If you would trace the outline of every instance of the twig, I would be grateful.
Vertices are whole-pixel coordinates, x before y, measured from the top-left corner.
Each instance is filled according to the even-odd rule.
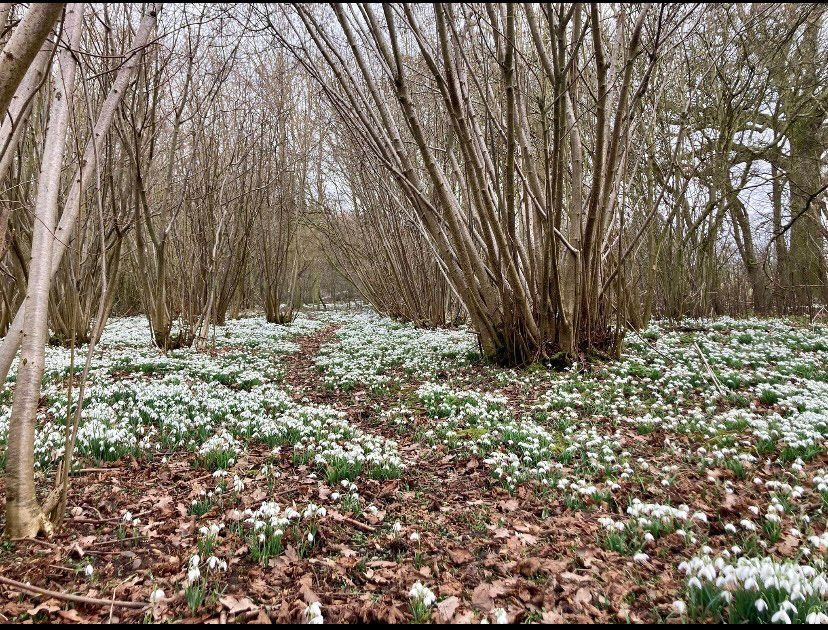
[[[341,519],[335,517],[335,520],[340,520],[343,522],[363,531],[371,533],[376,533],[376,528],[358,521],[354,519],[341,515]]]
[[[713,371],[702,351],[697,342],[694,340],[694,346],[702,361],[710,377],[714,384],[721,393],[726,395],[729,393],[728,391],[719,380]]]
[[[123,517],[112,517],[110,518],[93,519],[77,518],[71,518],[72,522],[78,523],[91,524],[103,524],[119,522],[123,520]],[[147,510],[139,513],[133,514],[133,517],[136,518],[150,514],[153,510]]]
[[[56,544],[41,539],[35,538],[12,538],[11,540],[14,542],[29,542],[34,543],[52,548],[56,548]]]
[[[114,539],[91,543],[90,547],[94,547],[105,546],[112,544],[141,540],[141,536],[132,537],[120,539]]]
[[[115,600],[101,599],[63,593],[49,590],[23,583],[1,576],[0,577],[0,583],[33,593],[47,596],[59,600],[92,605],[116,606],[121,608],[142,609],[148,607],[149,603]]]

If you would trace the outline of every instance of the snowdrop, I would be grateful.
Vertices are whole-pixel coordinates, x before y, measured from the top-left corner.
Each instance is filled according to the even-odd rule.
[[[321,610],[321,606],[319,602],[312,602],[304,609],[303,616],[306,624],[324,624],[324,619]]]
[[[419,581],[418,581],[410,588],[409,595],[410,599],[419,602],[426,607],[430,607],[436,602],[436,597],[433,592]]]
[[[508,624],[508,616],[506,611],[502,608],[494,608],[491,613],[495,624]]]

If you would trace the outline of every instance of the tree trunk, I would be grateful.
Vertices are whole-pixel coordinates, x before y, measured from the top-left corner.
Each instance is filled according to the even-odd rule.
[[[54,251],[51,260],[51,277],[55,274],[70,241],[76,220],[80,211],[82,194],[88,182],[93,181],[98,157],[103,154],[104,148],[103,144],[122,98],[138,67],[151,32],[155,26],[162,4],[155,3],[148,6],[133,40],[131,49],[128,53],[102,106],[92,131],[92,136],[86,146],[81,163],[73,178],[73,183],[65,202],[62,215],[56,229],[53,233]],[[28,318],[24,303],[18,310],[6,335],[0,344],[0,388],[4,385],[7,377],[24,335],[24,324]]]
[[[24,306],[27,314],[9,426],[6,472],[7,499],[6,504],[6,534],[12,538],[36,536],[41,529],[49,530],[49,526],[37,502],[34,480],[34,442],[41,381],[43,375],[48,331],[48,310],[54,240],[53,236],[57,221],[57,208],[63,158],[67,140],[77,67],[73,51],[77,49],[82,29],[83,4],[72,4],[66,10],[64,34],[68,41],[59,58],[59,73],[55,81],[38,186],[29,278]]]
[[[65,3],[33,3],[15,30],[3,50],[0,66],[0,118],[5,118],[9,105],[26,73],[29,67],[48,36],[64,8]]]

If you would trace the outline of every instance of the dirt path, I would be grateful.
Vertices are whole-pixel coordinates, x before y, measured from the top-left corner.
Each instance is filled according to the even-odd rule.
[[[314,361],[321,346],[334,340],[337,326],[328,326],[308,335],[302,336],[294,340],[299,346],[299,350],[288,355],[283,361],[285,375],[284,381],[293,397],[297,401],[304,399],[314,404],[330,404],[336,401],[337,397],[334,392],[326,388],[322,382],[319,371]]]

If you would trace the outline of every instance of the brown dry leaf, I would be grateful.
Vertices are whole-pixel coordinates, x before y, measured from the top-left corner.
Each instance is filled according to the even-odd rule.
[[[457,548],[453,549],[449,549],[448,554],[453,563],[461,565],[471,562],[474,558],[470,552],[465,549],[461,548]]]
[[[76,623],[88,623],[88,620],[80,615],[80,613],[75,609],[69,609],[67,610],[61,610],[57,613],[60,617],[68,621]]]
[[[494,606],[494,602],[497,597],[507,592],[501,583],[497,582],[491,584],[487,583],[480,583],[474,590],[472,596],[472,604],[476,607],[486,612],[490,612]]]
[[[792,556],[797,552],[801,545],[800,540],[796,537],[789,533],[782,537],[782,539],[776,544],[776,548],[781,555],[786,556]]]
[[[537,543],[537,537],[531,534],[518,532],[516,535],[518,539],[520,539],[524,544],[529,545],[533,545]]]
[[[247,598],[238,599],[230,595],[226,595],[219,598],[219,602],[228,609],[229,614],[235,615],[253,609],[257,606],[252,601]]]
[[[526,577],[532,577],[541,571],[541,561],[536,558],[527,558],[518,562],[515,568],[517,572]]]
[[[56,612],[60,610],[57,600],[52,599],[48,599],[40,604],[36,607],[28,610],[26,614],[32,617],[36,616],[40,612],[52,613]]]
[[[313,578],[313,574],[306,574],[299,580],[300,592],[305,602],[308,604],[320,601],[312,587]]]
[[[257,617],[247,623],[256,624],[271,624],[272,622],[270,618],[267,614],[263,609],[259,609]]]
[[[592,597],[592,593],[588,588],[580,587],[576,592],[573,598],[573,602],[581,607],[585,607],[591,603]]]
[[[460,604],[459,598],[455,596],[451,596],[437,604],[437,614],[436,621],[439,623],[449,623],[451,620]]]
[[[589,576],[581,575],[567,571],[561,573],[560,576],[561,580],[570,581],[581,583],[587,582],[591,579]]]
[[[473,611],[467,610],[463,610],[461,613],[457,614],[453,620],[453,624],[460,624],[467,625],[475,622],[474,615]]]
[[[559,611],[555,610],[546,610],[542,613],[541,622],[544,624],[561,624],[565,622],[564,618]]]
[[[722,507],[727,510],[733,510],[737,506],[739,502],[739,498],[736,493],[726,493],[722,502]]]

